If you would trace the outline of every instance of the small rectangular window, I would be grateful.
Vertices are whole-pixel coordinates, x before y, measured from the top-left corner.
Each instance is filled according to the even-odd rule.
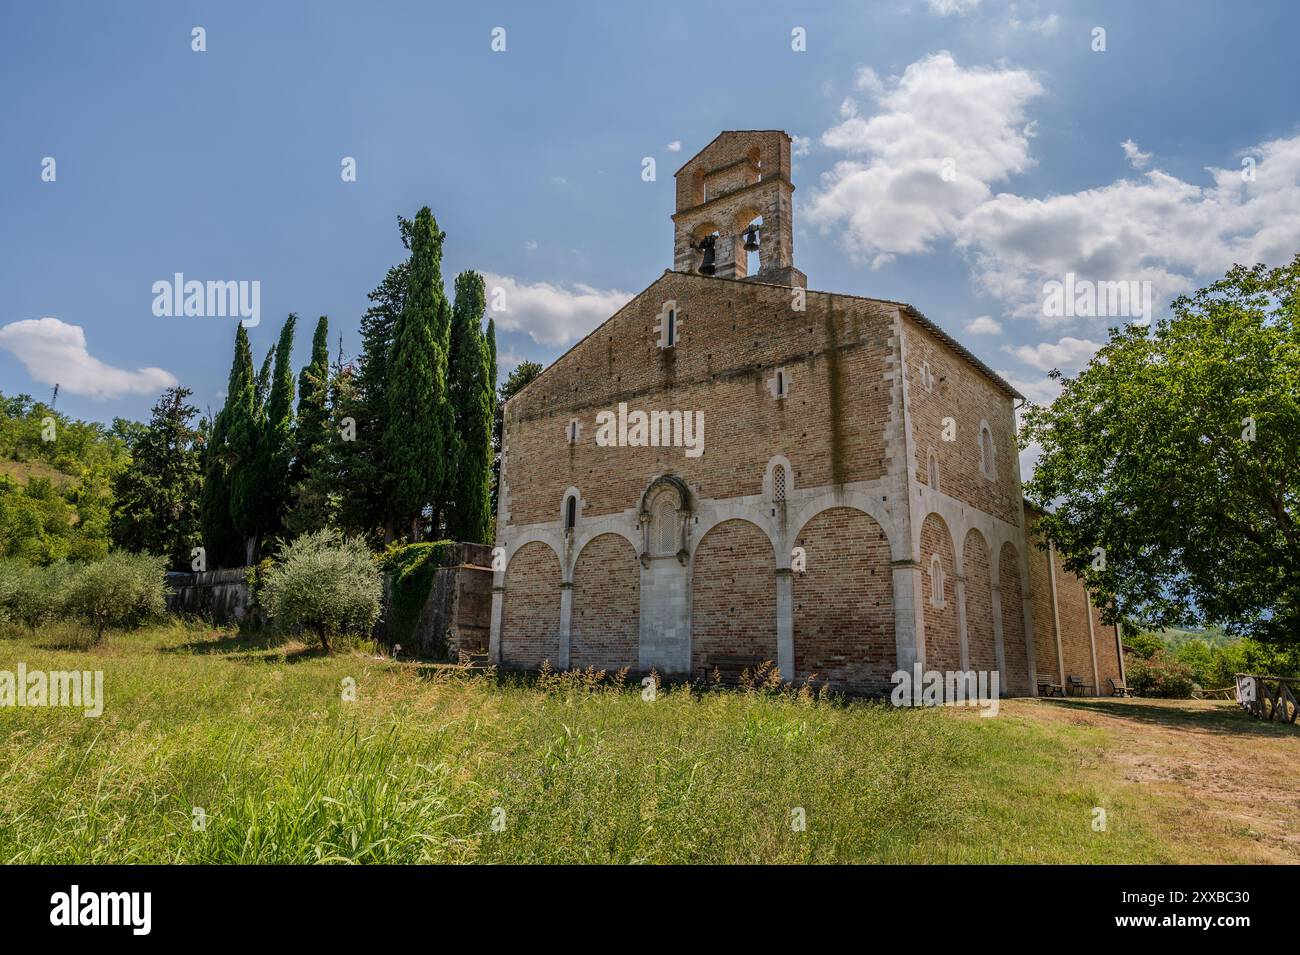
[[[666,343],[666,347],[674,347],[676,343],[676,330],[675,309],[670,309],[667,316]]]

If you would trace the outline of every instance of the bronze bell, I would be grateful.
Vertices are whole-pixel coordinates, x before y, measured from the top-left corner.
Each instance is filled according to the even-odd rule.
[[[700,274],[707,275],[712,275],[716,273],[715,260],[715,251],[714,247],[716,238],[714,235],[709,235],[699,241],[697,248],[703,252],[703,260],[698,270]]]
[[[759,230],[759,226],[751,226],[744,232],[745,242],[743,247],[746,252],[754,252],[759,250],[759,241],[758,236]]]

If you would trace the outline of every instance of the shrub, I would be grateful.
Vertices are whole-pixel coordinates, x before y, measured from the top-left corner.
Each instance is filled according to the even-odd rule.
[[[344,538],[336,529],[325,530],[302,535],[282,550],[279,561],[265,576],[259,599],[272,621],[281,626],[296,626],[316,635],[327,653],[331,650],[330,636],[337,634],[368,634],[379,616],[382,587],[381,574],[366,546],[359,540]]]
[[[1176,659],[1166,651],[1156,651],[1147,659],[1130,653],[1125,662],[1128,686],[1138,695],[1145,697],[1186,699],[1191,697],[1194,684],[1192,669]]]
[[[33,632],[42,624],[59,616],[64,612],[68,590],[73,571],[70,565],[62,560],[44,568],[18,560],[0,561],[0,619],[21,623]]]
[[[95,642],[100,641],[108,627],[136,628],[149,620],[161,617],[165,611],[165,582],[166,558],[115,551],[101,560],[80,567],[71,574],[66,593],[66,608],[69,613],[82,619],[93,629]]]
[[[383,570],[391,575],[391,602],[388,640],[397,643],[412,643],[415,628],[429,595],[435,571],[446,564],[454,542],[449,540],[417,543],[391,549],[384,555],[381,565]]]

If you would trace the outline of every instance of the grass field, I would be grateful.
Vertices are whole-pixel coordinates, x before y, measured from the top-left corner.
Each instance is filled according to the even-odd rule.
[[[0,860],[11,863],[606,862],[1047,862],[1064,863],[1296,861],[1300,732],[1254,722],[1229,704],[1140,701],[1007,701],[996,719],[959,709],[899,710],[878,703],[842,702],[789,693],[666,689],[648,703],[639,690],[568,676],[531,681],[386,660],[365,649],[324,657],[300,645],[248,642],[204,626],[176,623],[86,646],[80,633],[66,628],[0,638],[0,670],[103,670],[105,709],[97,720],[63,708],[0,708]],[[1106,831],[1093,831],[1094,806],[1106,809]],[[355,701],[342,699],[347,678],[355,681]]]

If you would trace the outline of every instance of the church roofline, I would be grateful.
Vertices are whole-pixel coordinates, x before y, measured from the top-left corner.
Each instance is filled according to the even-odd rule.
[[[831,292],[809,289],[809,293],[833,296],[893,306],[905,312],[908,316],[934,334],[1011,397],[1024,402],[1025,397],[949,334],[913,306],[908,303],[838,292]],[[760,281],[754,278],[734,279],[703,275],[693,272],[683,272],[666,269],[663,274],[639,293],[633,296],[616,311],[571,346],[553,361],[532,381],[508,400],[507,404],[524,394],[546,376],[548,372],[667,276],[676,275],[706,281],[733,282],[749,285],[763,285],[776,288],[789,288],[789,286]]]
[[[675,178],[688,165],[713,146],[718,140],[727,135],[739,133],[743,134],[764,133],[779,133],[789,139],[791,138],[786,131],[777,129],[758,130],[750,129],[743,130],[724,130],[719,133],[703,147],[683,163],[674,174]]]

